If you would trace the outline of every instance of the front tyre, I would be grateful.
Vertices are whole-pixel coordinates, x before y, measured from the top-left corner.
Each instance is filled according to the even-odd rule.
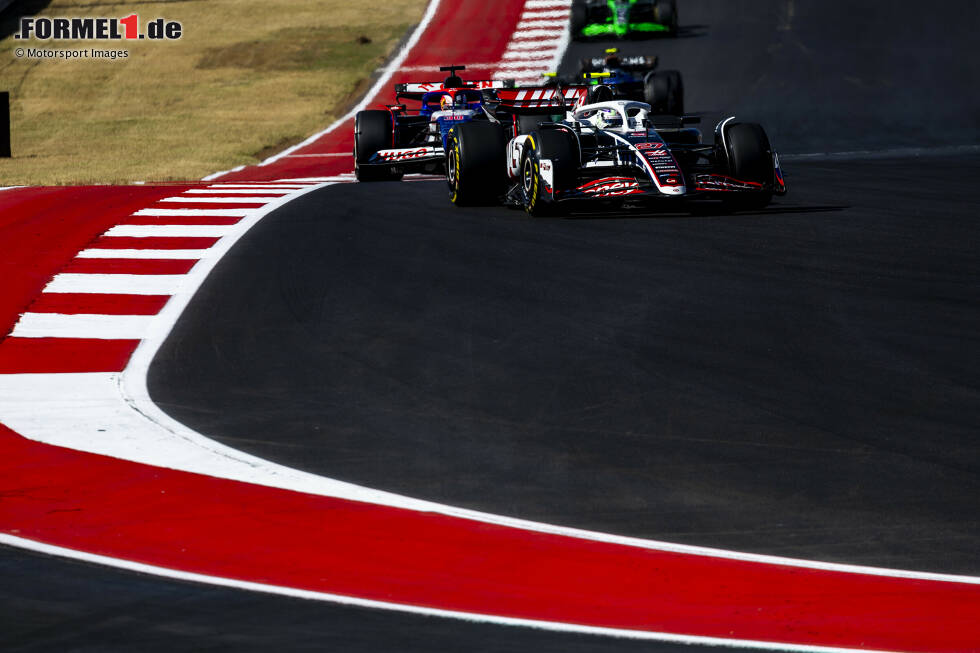
[[[734,194],[725,204],[732,210],[758,210],[764,208],[771,202],[774,179],[774,166],[772,149],[768,138],[761,125],[754,123],[736,123],[728,126],[725,133],[725,144],[729,174],[737,180],[761,184],[764,190]]]
[[[469,122],[454,126],[449,133],[446,156],[446,176],[452,202],[458,206],[470,206],[496,203],[506,188],[506,136],[501,125],[488,122]]]
[[[580,162],[577,139],[569,131],[562,129],[555,129],[531,133],[525,143],[520,173],[520,182],[524,208],[529,215],[536,217],[561,214],[559,206],[553,199],[556,192],[567,190],[574,185]],[[547,160],[551,168],[551,185],[541,169],[542,160]]]

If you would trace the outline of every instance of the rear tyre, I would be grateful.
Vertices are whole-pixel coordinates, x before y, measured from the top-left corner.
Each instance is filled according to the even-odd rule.
[[[654,9],[654,17],[656,22],[667,27],[668,34],[676,37],[677,33],[677,10],[675,0],[657,0]]]
[[[761,125],[754,123],[736,123],[729,126],[725,133],[725,143],[729,175],[738,180],[762,184],[765,189],[758,192],[737,193],[725,202],[730,210],[756,210],[764,208],[771,202],[774,177],[773,155],[767,135]]]
[[[543,122],[551,122],[551,116],[525,115],[517,115],[518,131],[519,134],[528,134],[535,130]]]
[[[668,94],[668,113],[672,115],[681,116],[684,112],[684,90],[682,77],[680,72],[676,70],[668,70],[662,72],[670,79],[670,90]]]
[[[403,175],[399,172],[394,172],[388,167],[361,167],[361,164],[367,163],[374,154],[383,149],[393,147],[393,126],[391,114],[387,111],[377,110],[359,111],[355,118],[354,152],[355,166],[355,175],[358,181],[364,182],[400,180]]]
[[[586,104],[592,104],[600,102],[614,101],[614,94],[611,88],[608,86],[600,84],[595,86],[590,87],[587,93]]]
[[[559,205],[546,199],[549,194],[546,186],[547,182],[541,173],[541,160],[550,160],[552,168],[553,191],[569,190],[574,184],[580,162],[577,139],[565,129],[555,129],[531,133],[526,141],[520,171],[520,180],[524,207],[527,213],[536,217],[561,214],[561,209]]]
[[[457,125],[450,131],[446,156],[446,177],[450,192],[450,200],[458,206],[470,206],[496,203],[506,189],[506,137],[503,128],[498,124],[487,122],[470,122]]]
[[[656,21],[655,3],[654,0],[638,0],[631,5],[630,12],[630,23],[651,22]]]
[[[570,25],[571,39],[578,41],[585,40],[584,34],[582,33],[587,24],[588,18],[588,11],[584,2],[577,1],[572,4],[571,10]]]
[[[644,101],[650,105],[654,114],[682,115],[684,110],[683,91],[683,83],[680,73],[675,70],[649,72],[644,81]]]

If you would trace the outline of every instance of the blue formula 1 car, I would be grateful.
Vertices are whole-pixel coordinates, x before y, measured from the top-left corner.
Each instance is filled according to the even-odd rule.
[[[398,181],[407,172],[439,174],[444,172],[447,135],[454,125],[475,120],[489,120],[483,106],[486,90],[513,87],[513,81],[464,81],[457,74],[465,66],[447,66],[439,69],[450,74],[443,82],[395,84],[396,103],[381,110],[364,110],[356,114],[354,136],[354,165],[356,178],[360,181]],[[403,100],[420,102],[419,108],[409,111]]]
[[[604,94],[597,92],[593,93],[594,101],[607,100],[632,100],[648,103],[655,114],[684,115],[684,93],[682,77],[679,71],[673,70],[656,71],[659,59],[655,56],[621,55],[616,47],[605,50],[605,56],[582,59],[580,69],[580,80],[584,78],[586,84],[592,86],[607,86],[610,92]]]

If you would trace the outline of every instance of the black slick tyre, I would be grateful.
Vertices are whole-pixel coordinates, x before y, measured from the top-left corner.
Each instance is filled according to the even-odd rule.
[[[543,122],[549,121],[551,120],[550,116],[528,115],[517,115],[516,117],[519,134],[527,134],[535,130]]]
[[[381,110],[367,110],[356,113],[355,122],[354,145],[355,177],[362,182],[400,180],[402,173],[392,172],[390,168],[382,167],[361,167],[376,153],[380,150],[393,147],[393,127],[391,113]]]
[[[668,70],[662,72],[669,78],[669,89],[667,104],[667,113],[671,115],[681,116],[684,112],[684,90],[682,77],[680,72],[676,70]]]
[[[469,122],[454,126],[449,135],[446,157],[446,176],[452,202],[458,206],[482,205],[496,203],[506,188],[506,136],[501,125],[489,122]]]
[[[570,31],[572,40],[578,41],[585,40],[584,34],[582,33],[587,24],[588,16],[588,10],[584,2],[580,0],[577,0],[572,3],[570,21]]]
[[[588,88],[587,94],[586,103],[591,104],[602,102],[613,101],[615,98],[613,91],[608,85],[599,84]]]
[[[654,17],[656,22],[667,27],[667,31],[670,36],[677,36],[677,9],[675,0],[657,0],[654,7]]]
[[[574,184],[580,161],[577,139],[568,130],[560,129],[539,131],[531,133],[525,143],[519,175],[524,207],[528,214],[535,217],[561,214],[560,206],[545,198],[550,194],[547,187],[547,182],[541,172],[541,160],[549,160],[552,168],[553,192],[567,190]]]
[[[668,115],[682,115],[684,110],[683,93],[683,83],[680,73],[674,70],[650,72],[644,79],[644,101],[651,106],[653,113]]]
[[[757,192],[736,193],[724,203],[732,210],[757,210],[765,207],[771,202],[774,177],[773,156],[769,140],[761,125],[754,123],[735,123],[728,126],[725,132],[725,145],[729,175],[737,180],[761,184],[764,189]]]

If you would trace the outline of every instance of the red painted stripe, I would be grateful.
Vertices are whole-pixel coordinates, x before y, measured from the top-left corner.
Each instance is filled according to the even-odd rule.
[[[123,370],[138,345],[139,340],[116,340],[57,338],[30,338],[8,337],[0,342],[0,373],[63,373],[118,372]]]
[[[4,245],[0,260],[0,337],[8,333],[16,321],[52,278],[95,238],[139,209],[162,198],[185,190],[189,185],[161,186],[27,188],[7,190],[0,193],[0,242]]]
[[[132,259],[122,258],[118,259],[108,258],[76,258],[62,271],[69,273],[119,274],[153,274],[170,275],[185,274],[191,270],[198,260],[190,259]]]
[[[214,245],[220,239],[216,237],[129,237],[115,236],[111,237],[103,236],[94,241],[89,247],[94,248],[121,249],[206,249]]]
[[[230,578],[392,602],[480,613],[608,627],[819,645],[946,652],[972,650],[980,640],[980,586],[828,572],[662,552],[519,530],[444,516],[304,494],[143,465],[28,441],[0,428],[0,476],[5,479],[0,510],[0,530],[60,546],[171,568]]]
[[[124,220],[121,224],[138,225],[155,225],[160,224],[183,225],[232,225],[236,224],[242,220],[242,218],[225,216],[168,216],[164,217],[142,216],[133,216]]]
[[[155,315],[162,309],[170,298],[170,296],[152,295],[105,294],[85,293],[42,293],[30,307],[31,312],[42,313],[124,315]]]

